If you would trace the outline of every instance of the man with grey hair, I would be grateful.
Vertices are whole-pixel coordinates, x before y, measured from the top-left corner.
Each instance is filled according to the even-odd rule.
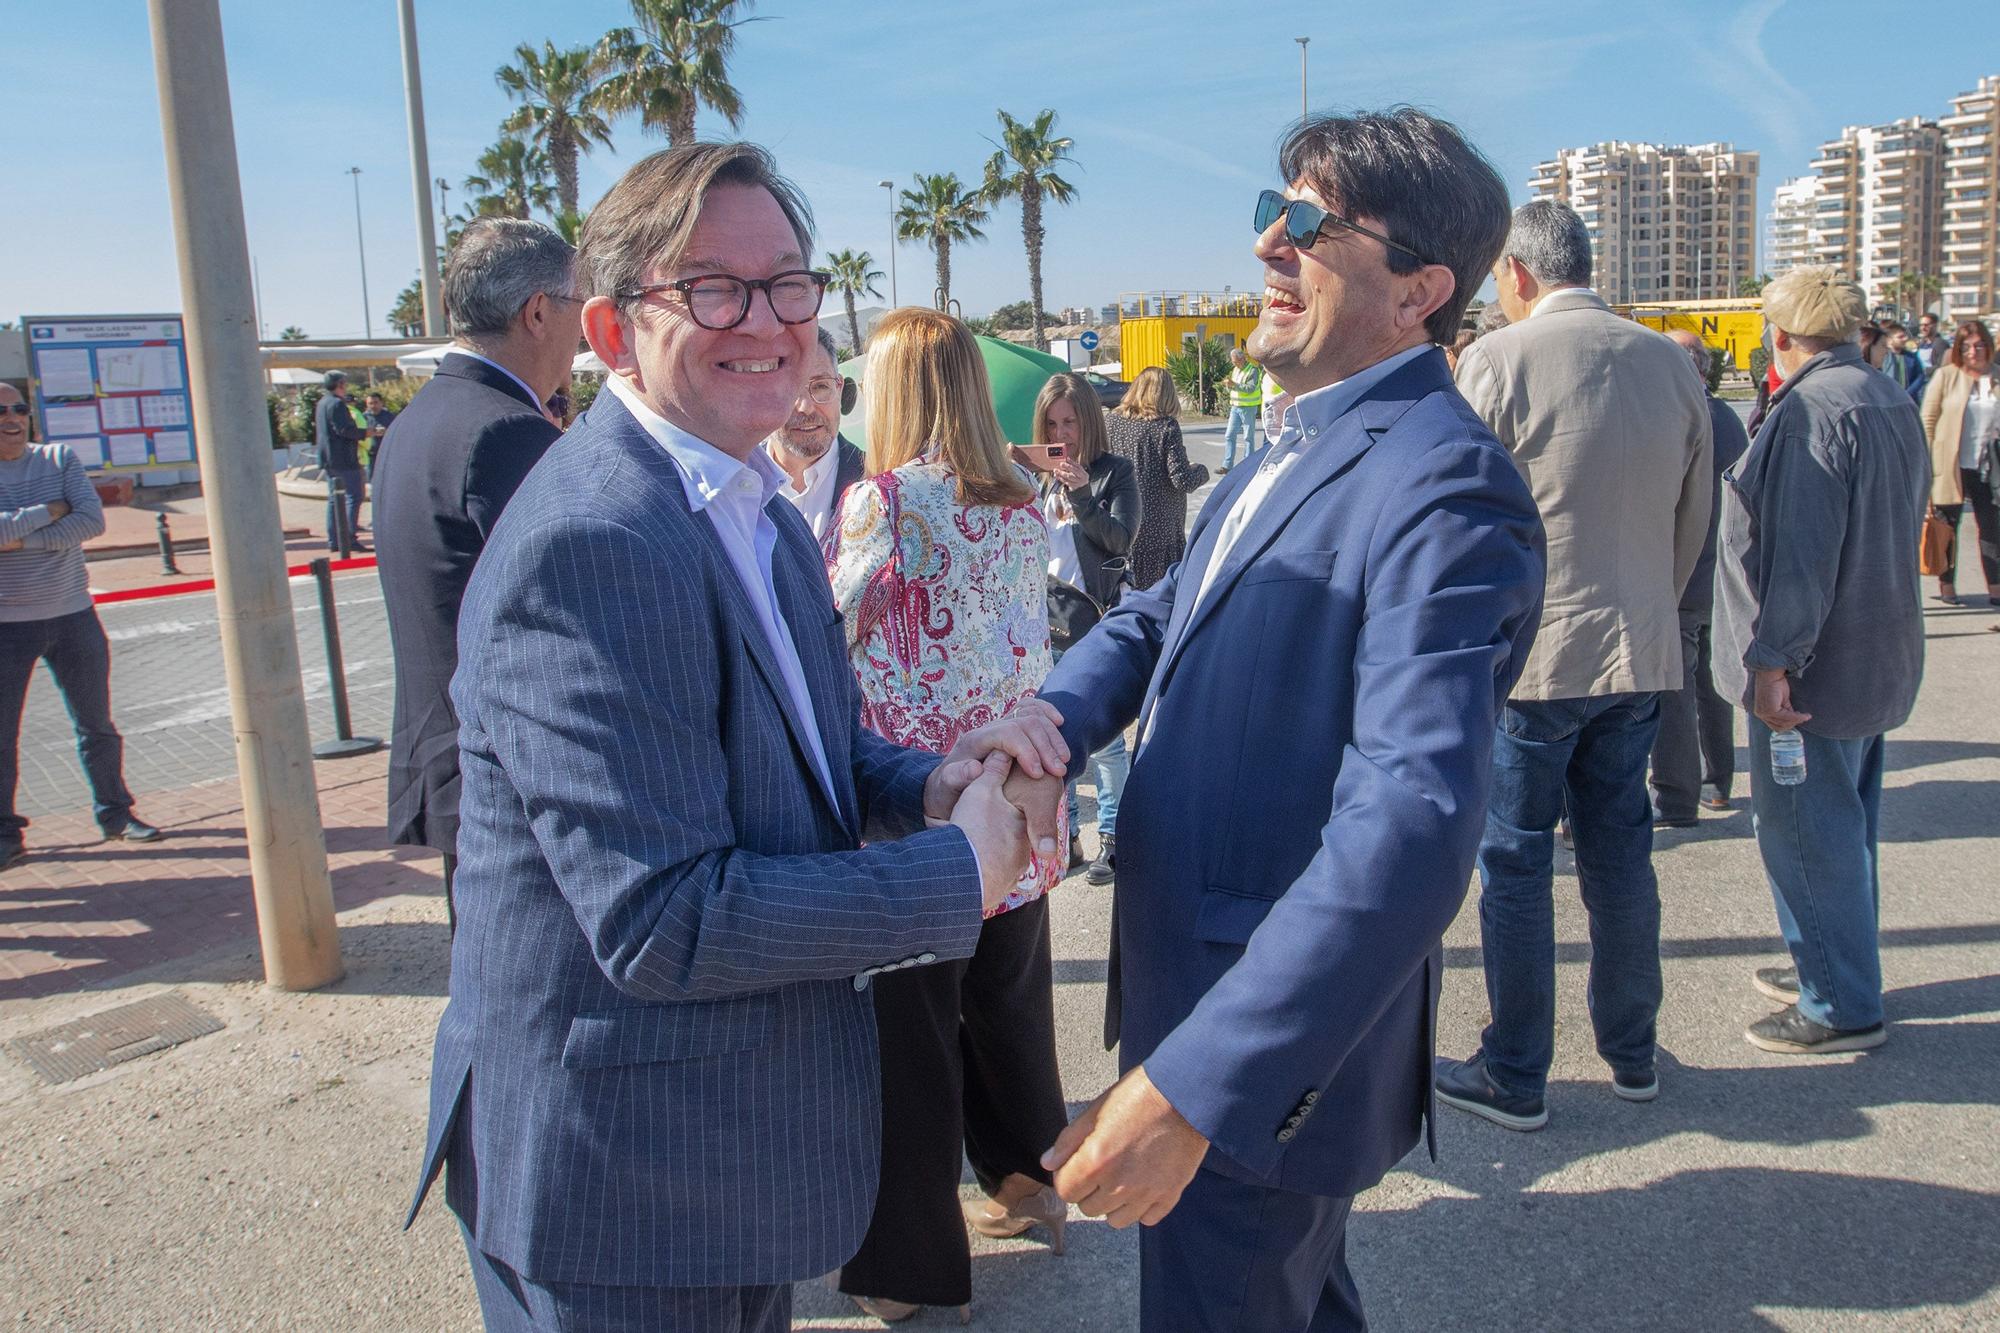
[[[365,478],[359,450],[368,433],[355,419],[349,403],[350,387],[345,372],[329,370],[323,378],[323,392],[314,409],[314,429],[317,460],[327,484],[327,537],[329,550],[340,550],[338,523],[345,521],[350,539],[360,530],[360,510],[365,498]],[[356,542],[358,549],[367,549]]]
[[[1682,594],[1679,609],[1683,671],[1681,687],[1661,693],[1659,732],[1652,751],[1653,810],[1656,828],[1692,828],[1699,822],[1698,809],[1728,810],[1734,772],[1734,712],[1730,702],[1715,691],[1711,670],[1715,564],[1722,475],[1748,448],[1748,436],[1735,407],[1706,391],[1713,350],[1691,331],[1673,330],[1666,335],[1687,353],[1693,372],[1702,384],[1713,437],[1712,465],[1715,501],[1700,559]]]
[[[1496,730],[1493,787],[1480,854],[1482,944],[1491,1021],[1471,1059],[1439,1062],[1438,1099],[1508,1128],[1533,1131],[1548,1121],[1543,1093],[1553,1056],[1555,972],[1553,834],[1567,807],[1591,934],[1590,1008],[1598,1052],[1610,1067],[1614,1093],[1635,1102],[1656,1096],[1655,1023],[1661,996],[1658,888],[1651,862],[1653,823],[1645,776],[1658,722],[1658,692],[1680,687],[1683,671],[1677,605],[1701,554],[1714,501],[1710,415],[1684,352],[1660,334],[1617,316],[1591,289],[1592,245],[1579,215],[1558,201],[1538,199],[1518,209],[1494,276],[1508,325],[1482,337],[1462,354],[1455,378],[1466,399],[1505,445],[1532,488],[1548,536],[1548,578],[1539,636]]]
[[[1931,461],[1922,428],[1900,387],[1868,366],[1853,338],[1868,312],[1862,289],[1827,266],[1790,269],[1765,288],[1763,309],[1782,383],[1753,445],[1725,480],[1717,585],[1715,670],[1719,689],[1748,708],[1754,828],[1792,966],[1758,969],[1752,984],[1786,1007],[1747,1028],[1750,1044],[1780,1054],[1818,1054],[1868,1049],[1885,1042],[1879,945],[1878,828],[1886,733],[1908,719],[1921,681],[1925,646],[1916,555],[1931,486]]]
[[[389,835],[396,844],[426,846],[441,852],[448,914],[452,914],[459,784],[458,721],[447,690],[456,664],[456,621],[470,573],[510,496],[561,432],[546,403],[566,383],[579,338],[581,301],[574,288],[574,249],[553,230],[533,221],[495,218],[472,222],[446,259],[443,292],[454,342],[431,381],[418,391],[379,441],[375,478],[375,541],[395,659],[395,709],[388,780]]]
[[[818,329],[815,350],[808,355],[805,384],[785,425],[764,441],[768,454],[786,472],[787,482],[780,492],[804,517],[815,539],[824,546],[837,519],[845,492],[865,474],[865,454],[838,433],[842,411],[851,407],[855,387],[839,370],[836,343],[823,327]]]

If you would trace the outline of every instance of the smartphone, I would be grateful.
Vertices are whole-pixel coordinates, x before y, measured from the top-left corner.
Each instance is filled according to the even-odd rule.
[[[1062,444],[1049,444],[1046,448],[1047,457],[1052,460],[1063,458],[1066,453],[1066,446]]]

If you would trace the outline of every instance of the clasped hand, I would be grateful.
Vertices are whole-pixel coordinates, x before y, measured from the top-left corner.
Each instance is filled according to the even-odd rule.
[[[988,910],[998,907],[1017,884],[1029,862],[1031,848],[1046,856],[1058,851],[1058,804],[1063,798],[1069,751],[1060,733],[1061,715],[1052,705],[1033,699],[1024,701],[1007,718],[963,734],[927,782],[924,805],[927,820],[934,825],[952,824],[963,830],[974,849],[981,869],[984,904]]]

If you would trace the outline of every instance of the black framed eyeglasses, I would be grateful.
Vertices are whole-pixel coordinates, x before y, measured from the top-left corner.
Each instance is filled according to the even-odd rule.
[[[1384,235],[1306,201],[1288,199],[1276,190],[1266,189],[1259,194],[1254,217],[1254,229],[1260,236],[1283,216],[1286,224],[1285,233],[1288,242],[1296,249],[1310,249],[1326,226],[1330,226],[1354,232],[1407,255],[1424,264],[1434,263],[1419,252]]]
[[[802,269],[783,272],[764,279],[745,279],[729,274],[706,274],[660,283],[649,284],[618,293],[620,300],[636,300],[663,291],[676,292],[699,327],[717,332],[737,327],[748,315],[754,291],[763,291],[777,320],[788,325],[803,325],[817,319],[831,273]]]

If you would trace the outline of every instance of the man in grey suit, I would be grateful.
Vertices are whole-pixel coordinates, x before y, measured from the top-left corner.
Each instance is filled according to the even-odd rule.
[[[413,1213],[443,1163],[489,1329],[785,1329],[792,1282],[839,1266],[856,1250],[871,1212],[878,1166],[879,1080],[869,979],[884,970],[972,954],[985,906],[998,904],[1027,861],[1027,835],[1000,782],[1010,763],[1034,780],[1065,766],[1068,751],[1042,714],[983,728],[943,758],[898,748],[860,729],[859,696],[816,545],[759,442],[784,423],[803,389],[826,275],[810,271],[809,212],[761,148],[695,143],[638,162],[591,213],[578,256],[587,340],[610,369],[605,393],[523,482],[489,539],[462,604],[456,680],[462,775],[451,992],[435,1045],[429,1139]],[[1035,835],[1053,850],[1053,801],[1037,799]]]

